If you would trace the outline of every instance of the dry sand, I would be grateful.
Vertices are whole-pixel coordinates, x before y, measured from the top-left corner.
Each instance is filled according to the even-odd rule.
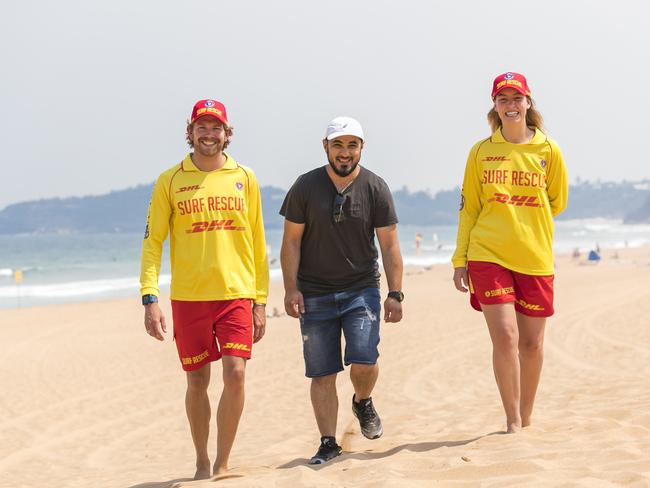
[[[231,459],[232,474],[216,486],[300,487],[559,486],[573,487],[650,486],[650,286],[650,248],[622,250],[617,260],[609,250],[597,266],[581,265],[565,256],[557,259],[556,314],[549,322],[546,339],[546,359],[532,426],[517,435],[502,435],[504,418],[491,369],[491,346],[482,316],[469,308],[467,297],[453,290],[450,266],[410,270],[405,279],[405,318],[401,324],[382,325],[380,377],[373,397],[384,424],[385,436],[372,442],[362,437],[350,409],[352,390],[346,373],[339,376],[340,405],[338,436],[346,453],[322,468],[304,465],[319,443],[309,399],[309,381],[304,377],[298,322],[286,316],[269,320],[265,339],[254,348],[254,359],[248,364],[246,406]],[[172,486],[210,487],[214,481],[189,482],[195,460],[184,410],[184,379],[172,340],[159,343],[146,336],[142,324],[142,308],[135,299],[5,311],[0,312],[1,387],[0,408],[0,487],[79,487],[162,488]],[[221,387],[219,363],[215,363],[211,391],[214,410]],[[269,309],[282,306],[282,289],[277,282],[272,288]],[[212,455],[215,451],[213,420]]]

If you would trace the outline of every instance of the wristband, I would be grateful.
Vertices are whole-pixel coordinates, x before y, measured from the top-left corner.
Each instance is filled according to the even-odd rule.
[[[150,294],[147,294],[142,296],[142,302],[143,306],[148,305],[152,303],[157,303],[158,301],[158,297],[154,295]]]

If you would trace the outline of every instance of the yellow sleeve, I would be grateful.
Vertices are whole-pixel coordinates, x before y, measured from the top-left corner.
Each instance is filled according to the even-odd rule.
[[[163,243],[167,236],[172,209],[168,192],[168,180],[162,174],[155,183],[149,207],[144,238],[142,246],[140,283],[141,287],[141,295],[150,294],[159,296],[158,278],[159,276]]]
[[[556,216],[566,209],[568,198],[568,177],[562,153],[558,145],[551,141],[552,155],[547,172],[547,191],[552,215]]]
[[[251,226],[253,238],[253,246],[255,270],[255,278],[256,294],[255,303],[266,303],[268,294],[269,282],[269,274],[267,252],[263,220],[260,190],[255,175],[251,172],[249,197],[250,199],[248,207],[249,215],[249,221]]]
[[[459,213],[459,219],[456,245],[456,249],[452,258],[452,263],[455,268],[466,266],[470,233],[481,211],[481,188],[480,177],[477,166],[477,155],[479,143],[472,148],[469,154],[466,165],[462,189],[461,190],[461,205]]]

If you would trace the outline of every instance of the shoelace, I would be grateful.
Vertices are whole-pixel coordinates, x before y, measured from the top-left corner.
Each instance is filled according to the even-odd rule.
[[[371,417],[376,417],[376,413],[371,402],[366,402],[368,403],[361,404],[360,407],[359,411],[360,415],[365,419],[363,420],[370,420],[373,418]]]

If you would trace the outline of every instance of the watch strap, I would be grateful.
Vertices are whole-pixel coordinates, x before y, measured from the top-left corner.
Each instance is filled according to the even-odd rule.
[[[153,303],[157,303],[159,298],[155,295],[151,294],[147,294],[142,296],[142,303],[143,305],[147,305]]]
[[[404,299],[404,295],[402,291],[391,291],[388,293],[388,297],[396,300],[401,303]]]

